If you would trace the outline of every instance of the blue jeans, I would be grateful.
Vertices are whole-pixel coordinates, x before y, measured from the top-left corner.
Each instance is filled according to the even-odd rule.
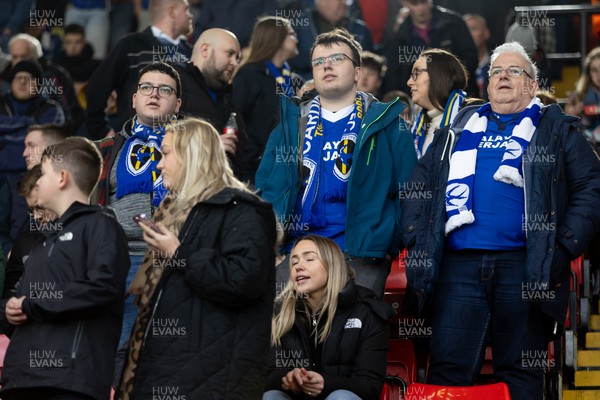
[[[134,303],[134,296],[131,295],[125,299],[124,306],[124,312],[122,324],[122,329],[118,347],[115,358],[115,364],[113,382],[113,387],[117,387],[120,381],[122,369],[124,365],[128,352],[128,344],[131,332],[137,317],[138,311],[137,307]],[[143,259],[143,256],[134,256],[130,255],[130,261],[131,265],[126,280],[126,290],[129,288],[138,270]]]
[[[119,342],[119,347],[120,347],[128,343],[131,332],[136,319],[138,311],[137,307],[134,303],[134,296],[130,295],[125,300],[124,307],[124,311],[121,334]],[[131,265],[126,280],[126,290],[129,288],[140,266],[144,256],[134,256],[130,255],[130,261]]]
[[[470,251],[446,252],[440,267],[439,281],[436,285],[432,325],[431,355],[427,383],[452,386],[472,386],[480,371],[484,360],[486,345],[492,345],[494,375],[500,380],[507,383],[512,398],[522,400],[543,400],[543,367],[553,367],[548,358],[542,315],[537,305],[531,299],[525,271],[526,251]]]
[[[327,396],[325,400],[362,400],[352,392],[345,390],[335,390]],[[282,391],[276,390],[270,390],[263,394],[262,400],[289,400],[293,399],[289,395]]]

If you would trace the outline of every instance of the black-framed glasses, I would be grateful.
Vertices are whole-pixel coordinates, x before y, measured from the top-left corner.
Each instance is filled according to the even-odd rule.
[[[155,86],[149,83],[142,83],[138,85],[138,90],[142,95],[149,96],[153,93],[154,89],[157,89],[158,95],[162,98],[166,98],[172,95],[176,91],[171,86],[165,85]]]
[[[337,53],[324,57],[319,57],[312,60],[311,59],[311,63],[314,68],[320,67],[325,65],[326,61],[330,61],[332,65],[338,65],[342,63],[346,59],[350,60],[355,66],[357,66],[356,62],[350,57],[343,53]]]
[[[411,73],[410,76],[414,82],[415,81],[417,80],[419,75],[423,72],[427,72],[428,70],[425,68],[414,68]]]
[[[533,78],[526,70],[520,67],[512,66],[505,69],[500,67],[496,67],[492,68],[488,71],[489,78],[496,78],[500,77],[503,71],[507,72],[508,76],[513,77],[519,77],[524,74],[531,79]]]

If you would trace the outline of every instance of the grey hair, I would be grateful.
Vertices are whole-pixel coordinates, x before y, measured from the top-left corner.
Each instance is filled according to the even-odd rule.
[[[525,60],[529,67],[529,72],[532,77],[537,81],[538,77],[538,69],[527,53],[524,48],[520,43],[516,42],[508,42],[499,46],[494,49],[490,58],[490,69],[493,64],[498,56],[504,53],[516,53],[522,57]]]
[[[29,51],[31,56],[35,57],[35,61],[36,60],[43,56],[42,46],[39,40],[31,35],[23,33],[21,33],[12,37],[9,41],[8,46],[10,47],[15,41],[19,40],[23,40],[27,42],[29,47]]]

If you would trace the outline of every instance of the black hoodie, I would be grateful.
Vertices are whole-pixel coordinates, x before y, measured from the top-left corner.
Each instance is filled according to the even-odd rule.
[[[55,228],[46,233],[45,240],[39,242],[30,253],[21,282],[17,286],[17,297],[24,296],[23,309],[27,317],[27,322],[14,328],[4,362],[1,380],[2,389],[1,394],[18,394],[20,389],[45,388],[55,388],[72,391],[103,400],[109,398],[116,350],[120,334],[122,318],[126,276],[129,268],[127,241],[123,230],[110,211],[98,206],[91,206],[75,202],[55,223]]]

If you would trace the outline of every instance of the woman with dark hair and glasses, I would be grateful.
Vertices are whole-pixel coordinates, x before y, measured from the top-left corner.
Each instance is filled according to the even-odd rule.
[[[422,108],[420,112],[413,122],[412,133],[418,158],[422,157],[433,140],[434,131],[451,123],[458,112],[466,96],[465,90],[468,80],[468,75],[464,66],[458,58],[448,51],[441,49],[426,49],[415,62],[408,82],[413,102]]]
[[[269,16],[258,19],[254,27],[250,43],[250,52],[247,59],[238,67],[233,79],[233,100],[236,108],[241,114],[247,126],[246,149],[242,155],[242,180],[254,183],[254,176],[257,169],[269,135],[278,122],[278,93],[289,97],[296,96],[298,89],[305,83],[300,76],[292,73],[287,61],[298,54],[296,34],[288,19],[277,17]]]

